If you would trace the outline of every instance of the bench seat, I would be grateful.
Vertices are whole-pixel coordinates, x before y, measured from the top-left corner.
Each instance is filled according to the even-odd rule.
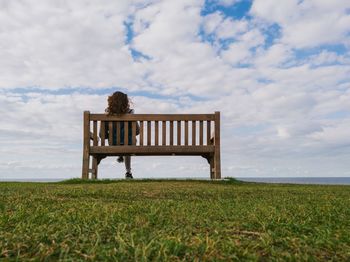
[[[95,155],[102,154],[110,156],[129,155],[147,156],[148,155],[160,156],[163,155],[177,155],[181,156],[200,155],[214,153],[215,149],[212,145],[207,146],[90,146],[90,154]]]

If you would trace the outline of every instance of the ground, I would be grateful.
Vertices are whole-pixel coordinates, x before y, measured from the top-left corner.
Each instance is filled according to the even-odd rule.
[[[238,182],[233,180],[224,182],[198,181],[103,181],[92,183],[85,183],[79,180],[72,180],[61,183],[0,183],[0,260],[41,260],[50,261],[109,260],[113,261],[144,260],[176,261],[183,260],[214,260],[218,261],[235,260],[309,260],[323,260],[350,261],[350,186],[292,185],[264,184]]]

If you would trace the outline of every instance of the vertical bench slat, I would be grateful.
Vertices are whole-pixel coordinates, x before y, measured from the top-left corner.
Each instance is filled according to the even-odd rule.
[[[143,146],[144,144],[144,132],[143,128],[144,130],[144,125],[143,121],[140,121],[140,146]]]
[[[151,145],[151,121],[147,121],[147,145]]]
[[[108,131],[109,135],[108,140],[109,145],[112,145],[113,141],[113,122],[111,121],[109,121]]]
[[[199,132],[200,130],[199,139],[199,144],[202,145],[203,145],[203,121],[200,121]]]
[[[132,145],[136,145],[136,122],[132,122]]]
[[[140,146],[143,146],[143,121],[140,121]]]
[[[187,147],[188,143],[188,121],[185,121],[185,132],[184,130],[185,134],[185,144]]]
[[[166,144],[166,121],[162,121],[162,145],[165,146]]]
[[[97,132],[97,121],[93,121],[93,145],[96,146],[98,145]]]
[[[159,122],[157,121],[155,121],[155,145],[159,145]]]
[[[177,121],[177,145],[180,146],[181,144],[181,121]]]
[[[196,121],[192,121],[192,145],[196,145]]]
[[[174,124],[173,121],[170,121],[170,145],[173,145],[174,132],[173,131]]]
[[[129,142],[128,139],[129,135],[128,137],[129,132],[128,123],[129,123],[128,121],[124,121],[124,146],[127,146]]]
[[[120,145],[121,143],[121,142],[120,139],[121,141],[120,135],[121,137],[120,132],[120,121],[117,121],[116,124],[116,145]]]
[[[100,130],[101,142],[101,146],[105,146],[105,121],[101,121],[100,124],[101,122],[100,126]]]
[[[207,145],[210,145],[211,143],[210,138],[211,140],[211,121],[207,121]]]

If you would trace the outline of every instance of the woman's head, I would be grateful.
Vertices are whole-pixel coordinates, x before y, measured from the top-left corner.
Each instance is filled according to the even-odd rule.
[[[130,109],[130,103],[127,94],[117,91],[108,97],[108,106],[105,111],[110,115],[111,114],[121,114],[128,113]]]

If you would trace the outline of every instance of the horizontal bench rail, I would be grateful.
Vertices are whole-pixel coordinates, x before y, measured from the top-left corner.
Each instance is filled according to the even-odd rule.
[[[115,115],[111,116],[104,114],[90,114],[90,120],[93,121],[97,120],[100,121],[200,121],[215,120],[215,115],[213,114],[133,114]]]

